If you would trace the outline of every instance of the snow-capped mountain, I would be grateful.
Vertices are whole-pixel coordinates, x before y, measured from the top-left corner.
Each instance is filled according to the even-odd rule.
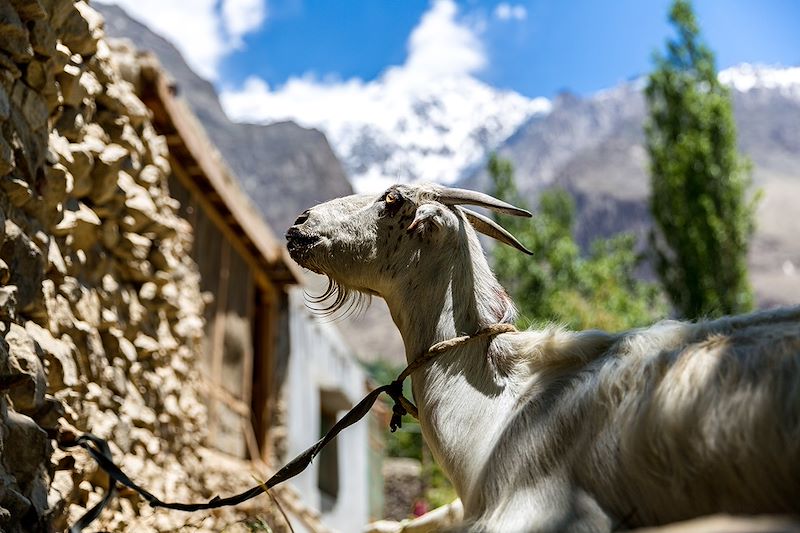
[[[294,113],[281,105],[269,105],[269,88],[260,80],[249,80],[240,92],[223,92],[221,99],[224,109],[233,120],[256,120],[266,123],[290,119],[303,126],[317,128],[325,133],[344,165],[356,191],[376,191],[392,183],[418,180],[453,183],[472,167],[483,162],[487,155],[533,116],[545,114],[550,110],[550,101],[544,98],[529,99],[515,92],[498,90],[470,76],[419,79],[398,68],[387,71],[380,79],[369,82],[354,81],[343,85],[336,105],[323,106],[311,104],[294,107]]]
[[[497,147],[533,115],[547,112],[550,106],[549,101],[542,99],[530,100],[514,92],[500,92],[472,78],[446,79],[415,92],[402,93],[395,88],[381,95],[383,102],[375,103],[388,111],[380,122],[324,122],[316,125],[326,132],[349,173],[357,190],[380,189],[397,181],[415,181],[419,180],[453,183],[468,169],[483,162],[489,152]]]
[[[721,71],[719,75],[720,81],[738,92],[747,92],[762,89],[777,91],[783,96],[800,100],[800,67],[793,67],[785,68],[745,64]]]
[[[298,97],[298,105],[286,105],[262,80],[250,79],[241,91],[224,91],[221,100],[226,112],[235,120],[254,120],[263,123],[291,120],[303,126],[317,128],[325,133],[342,162],[356,191],[378,191],[392,183],[422,180],[451,184],[482,165],[490,152],[496,149],[529,121],[544,118],[552,109],[553,103],[545,98],[530,99],[515,92],[495,89],[472,76],[462,76],[419,79],[400,67],[388,71],[377,80],[368,82],[357,80],[341,83],[333,98],[318,99],[305,80],[290,81],[296,85],[284,89]],[[785,97],[800,98],[800,68],[782,68],[741,65],[721,71],[719,79],[739,92],[762,89],[779,92]],[[593,129],[616,122],[614,117],[632,112],[619,92],[639,95],[644,79],[599,92],[588,100],[610,104],[593,108],[599,114],[583,125]],[[558,157],[549,152],[547,158]]]

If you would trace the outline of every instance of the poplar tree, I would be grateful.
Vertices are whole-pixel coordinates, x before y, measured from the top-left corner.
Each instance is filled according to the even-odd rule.
[[[519,327],[538,326],[553,322],[562,324],[574,329],[598,328],[611,331],[617,331],[647,324],[663,316],[666,309],[657,285],[637,279],[636,272],[639,262],[634,235],[622,234],[606,239],[596,239],[585,255],[574,238],[575,202],[567,190],[551,189],[541,193],[533,219],[497,215],[498,221],[533,252],[533,256],[526,255],[513,248],[500,244],[494,245],[492,252],[495,274],[516,302],[520,312]],[[493,182],[492,195],[522,208],[528,207],[517,191],[512,163],[493,154],[488,164],[488,170]]]
[[[650,74],[645,92],[650,115],[645,125],[646,145],[649,153],[652,191],[649,203],[655,224],[650,236],[656,271],[677,313],[688,318],[733,314],[749,310],[753,305],[753,295],[748,280],[746,261],[749,241],[754,229],[755,198],[748,200],[747,191],[751,182],[749,161],[737,152],[736,132],[729,92],[718,80],[713,52],[701,41],[696,17],[688,0],[676,0],[671,7],[669,19],[677,35],[667,42],[666,55],[656,54],[656,69]]]

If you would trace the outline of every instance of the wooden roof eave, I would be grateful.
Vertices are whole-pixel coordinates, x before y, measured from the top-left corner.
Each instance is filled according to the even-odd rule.
[[[158,132],[166,137],[170,148],[171,157],[175,158],[196,183],[197,187],[205,192],[221,217],[240,238],[255,260],[266,272],[273,283],[280,285],[303,283],[304,277],[301,269],[289,257],[286,248],[279,242],[245,193],[219,153],[207,137],[202,126],[186,104],[175,95],[174,85],[155,58],[150,54],[142,63],[142,100],[154,112],[154,124]]]

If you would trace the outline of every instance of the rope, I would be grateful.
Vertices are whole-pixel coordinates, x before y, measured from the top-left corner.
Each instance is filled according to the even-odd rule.
[[[70,529],[69,533],[80,533],[97,518],[116,493],[116,482],[136,492],[146,500],[150,506],[190,512],[235,505],[251,499],[303,472],[321,450],[343,430],[362,419],[371,409],[380,394],[385,393],[394,400],[393,413],[390,422],[390,429],[393,433],[402,426],[402,416],[409,414],[418,419],[418,410],[414,404],[403,396],[402,389],[404,379],[442,353],[476,339],[516,331],[515,326],[508,324],[496,324],[486,327],[473,335],[458,337],[437,343],[409,364],[400,374],[397,379],[372,391],[338,421],[320,440],[293,459],[262,484],[253,487],[239,494],[224,498],[217,496],[204,503],[165,502],[130,479],[115,463],[107,441],[87,432],[77,437],[69,432],[61,432],[58,437],[58,444],[63,449],[82,447],[109,476],[109,489],[102,500],[79,519]]]
[[[503,333],[516,332],[516,327],[512,324],[494,324],[479,330],[476,334],[452,338],[435,344],[409,364],[392,384],[399,383],[399,393],[395,396],[389,391],[390,396],[396,402],[392,409],[395,414],[401,410],[417,419],[419,418],[417,407],[402,395],[402,382],[415,371],[425,365],[431,360],[442,353],[465,344],[470,341]],[[390,423],[390,429],[394,426],[395,416]]]

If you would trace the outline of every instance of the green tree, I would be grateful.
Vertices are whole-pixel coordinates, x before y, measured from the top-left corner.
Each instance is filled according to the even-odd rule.
[[[552,189],[542,193],[533,220],[499,215],[498,222],[520,239],[534,253],[533,257],[527,256],[510,247],[498,245],[493,248],[493,264],[498,278],[514,299],[520,311],[520,327],[526,327],[555,321],[575,329],[597,328],[615,331],[646,324],[662,316],[666,309],[661,295],[656,285],[638,280],[634,274],[640,258],[635,254],[635,240],[632,235],[624,234],[608,239],[599,239],[594,242],[588,255],[584,257],[573,236],[575,212],[574,200],[565,190]],[[512,163],[493,154],[487,166],[493,181],[493,195],[522,208],[528,207],[516,188]]]
[[[656,69],[650,74],[645,93],[650,114],[645,129],[652,181],[651,210],[655,222],[651,237],[656,269],[666,292],[679,314],[689,318],[736,313],[748,310],[753,306],[752,292],[748,281],[746,259],[749,241],[754,229],[755,198],[748,200],[746,196],[750,180],[750,163],[737,152],[735,124],[728,90],[719,83],[711,50],[701,42],[697,23],[689,0],[675,0],[668,17],[678,35],[668,42],[666,56],[656,55]]]

